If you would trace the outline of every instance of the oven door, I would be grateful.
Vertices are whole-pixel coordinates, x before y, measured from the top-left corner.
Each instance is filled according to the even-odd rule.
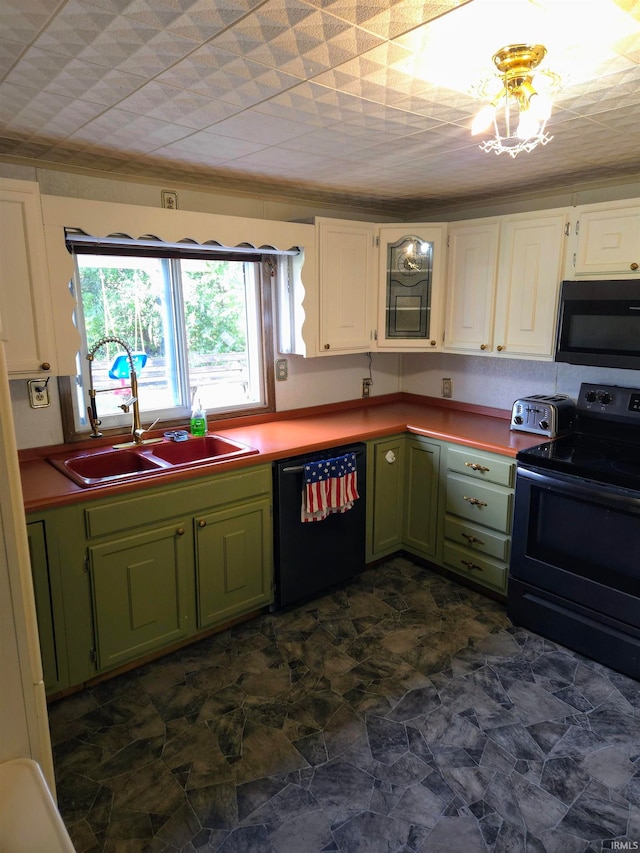
[[[640,497],[640,492],[625,490],[561,474],[518,466],[516,486],[512,553],[509,578],[508,613],[513,622],[550,638],[623,672],[640,678]]]

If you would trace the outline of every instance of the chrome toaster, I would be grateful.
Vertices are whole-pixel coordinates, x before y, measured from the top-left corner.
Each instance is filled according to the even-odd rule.
[[[573,429],[576,407],[574,401],[565,395],[531,395],[514,402],[509,429],[542,435],[550,438],[570,433]]]

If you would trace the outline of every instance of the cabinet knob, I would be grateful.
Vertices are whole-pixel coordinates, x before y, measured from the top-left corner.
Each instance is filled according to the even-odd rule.
[[[487,349],[487,345],[485,344],[481,344],[480,346],[480,350],[483,351]]]
[[[47,362],[43,362],[42,364],[41,362],[40,368],[44,371],[49,371],[51,368],[51,364]]]
[[[502,352],[504,350],[504,346],[502,345],[498,345],[496,349],[497,349],[498,352]]]
[[[205,527],[207,523],[206,520],[202,519],[200,519],[198,523],[198,525],[200,528],[204,528]]]
[[[636,262],[632,262],[634,263],[631,263],[630,268],[633,272],[634,271],[638,270],[639,266],[640,265]]]
[[[324,344],[324,348],[325,350],[329,350],[330,348],[330,344],[326,343],[328,344]]]
[[[430,343],[431,346],[436,346],[436,340],[431,340]]]
[[[185,528],[183,527],[179,527],[178,529],[177,527],[176,534],[179,536],[181,536],[185,534]]]
[[[393,451],[389,450],[385,455],[385,459],[387,463],[391,464],[395,463],[396,459],[396,457]]]

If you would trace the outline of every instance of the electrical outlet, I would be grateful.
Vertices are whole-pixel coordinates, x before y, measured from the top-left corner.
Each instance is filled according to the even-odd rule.
[[[48,407],[50,404],[50,400],[48,386],[48,380],[33,379],[27,381],[28,387],[29,399],[30,407],[35,408]]]
[[[280,359],[275,362],[276,374],[276,381],[284,381],[288,379],[288,363],[286,359]]]
[[[442,378],[442,384],[441,393],[443,398],[452,398],[453,394],[453,382],[451,378]]]
[[[372,384],[372,380],[368,378],[364,378],[362,381],[362,397],[367,399],[370,395],[370,387]]]

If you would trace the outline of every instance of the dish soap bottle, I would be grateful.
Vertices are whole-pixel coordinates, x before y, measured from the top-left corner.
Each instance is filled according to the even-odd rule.
[[[202,407],[200,400],[197,400],[191,413],[190,422],[190,429],[192,436],[204,436],[207,432],[207,424],[206,413]]]

